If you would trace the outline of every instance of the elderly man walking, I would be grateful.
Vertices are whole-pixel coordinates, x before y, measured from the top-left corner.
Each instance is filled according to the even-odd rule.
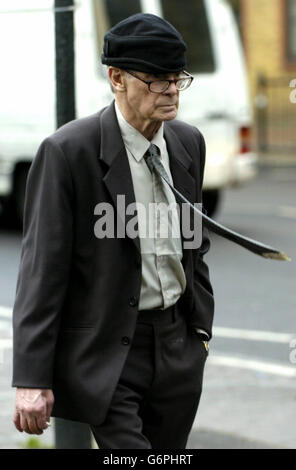
[[[168,22],[154,15],[136,14],[118,23],[105,35],[102,62],[108,66],[108,75],[115,99],[110,105],[93,115],[70,122],[43,141],[31,166],[27,182],[22,250],[13,315],[13,387],[17,387],[14,422],[19,431],[41,434],[51,416],[88,423],[100,449],[185,449],[201,396],[204,367],[212,334],[214,303],[208,268],[203,258],[210,246],[207,230],[199,226],[200,243],[196,246],[187,242],[182,228],[187,218],[163,176],[192,203],[200,203],[205,160],[205,141],[198,129],[176,119],[180,93],[191,85],[192,78],[186,70],[185,44],[179,32]],[[167,235],[161,236],[164,228],[169,229]],[[168,216],[167,207],[175,207]],[[145,230],[149,225],[149,236]]]

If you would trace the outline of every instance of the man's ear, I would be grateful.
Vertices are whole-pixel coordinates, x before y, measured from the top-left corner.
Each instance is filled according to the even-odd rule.
[[[115,94],[117,92],[121,92],[125,91],[126,87],[125,78],[125,74],[123,70],[109,65],[108,70],[108,75],[111,85],[114,90]]]

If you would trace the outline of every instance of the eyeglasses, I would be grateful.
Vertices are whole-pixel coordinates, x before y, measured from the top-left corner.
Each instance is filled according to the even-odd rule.
[[[140,77],[136,73],[129,71],[125,71],[134,77],[147,84],[150,92],[157,93],[162,93],[166,91],[169,87],[171,83],[174,83],[178,91],[182,91],[186,89],[190,86],[192,82],[194,77],[189,74],[188,72],[184,71],[183,72],[187,76],[179,78],[170,80],[159,80],[147,81]]]

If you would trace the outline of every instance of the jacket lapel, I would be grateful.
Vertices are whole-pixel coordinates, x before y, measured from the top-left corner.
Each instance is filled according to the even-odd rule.
[[[192,203],[196,202],[196,183],[194,178],[190,175],[189,170],[192,163],[192,158],[188,153],[175,132],[170,128],[168,123],[165,123],[164,128],[164,135],[166,142],[169,155],[170,165],[170,169],[172,176],[174,187]],[[182,227],[184,226],[184,223],[182,215],[182,202],[176,198],[180,211],[180,220],[183,254],[182,262],[184,270],[188,259],[188,249],[184,249],[184,242],[189,239],[184,238]]]
[[[100,126],[101,124],[101,142],[100,159],[109,167],[103,179],[107,189],[113,201],[116,210],[117,216],[127,234],[133,241],[140,253],[140,241],[138,236],[134,237],[130,227],[136,225],[132,223],[130,225],[128,221],[137,217],[136,212],[129,215],[125,214],[127,205],[135,202],[135,197],[131,173],[127,155],[118,124],[113,101],[111,105],[105,109],[101,115]],[[119,209],[117,197],[120,195],[125,199],[122,210]]]
[[[179,138],[175,132],[165,122],[164,131],[164,135],[167,145],[169,155],[170,163],[170,168],[175,188],[179,191],[193,203],[195,200],[196,186],[194,178],[190,175],[189,170],[192,163],[192,159],[181,142]]]

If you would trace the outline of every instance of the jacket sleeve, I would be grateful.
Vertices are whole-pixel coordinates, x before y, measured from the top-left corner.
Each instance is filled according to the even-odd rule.
[[[208,266],[204,260],[204,255],[210,250],[210,245],[209,230],[202,224],[202,242],[200,248],[196,252],[194,268],[194,307],[191,319],[191,323],[194,327],[202,329],[209,335],[210,340],[212,336],[212,327],[214,312],[214,296],[209,274],[209,270]],[[200,164],[199,173],[200,183],[198,201],[199,203],[201,201],[202,187],[203,182],[206,152],[205,140],[202,134],[198,130],[199,138],[199,144]]]
[[[62,307],[67,288],[71,260],[72,244],[72,206],[73,192],[71,175],[67,160],[60,147],[50,136],[42,142],[30,168],[27,181],[25,200],[23,227],[23,236],[19,270],[16,288],[16,294],[13,312],[13,370],[12,387],[52,388],[53,363]]]

